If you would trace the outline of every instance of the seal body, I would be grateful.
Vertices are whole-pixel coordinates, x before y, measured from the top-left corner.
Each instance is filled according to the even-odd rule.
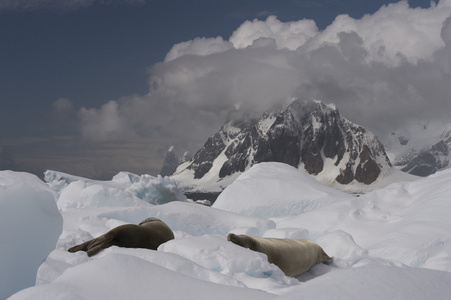
[[[174,239],[174,235],[171,229],[162,221],[156,218],[148,218],[140,223],[139,225],[132,224],[122,225],[111,230],[104,235],[68,249],[69,252],[86,251],[88,256],[92,256],[96,254],[101,250],[114,245],[115,246],[131,248],[145,248],[155,250],[157,250],[158,246],[170,240]]]
[[[331,262],[333,258],[328,256],[322,248],[316,243],[310,240],[304,239],[289,239],[267,238],[252,237],[245,235],[236,235],[232,233],[228,235],[227,239],[237,245],[259,252],[266,254],[269,262],[276,265],[288,276],[295,276],[303,273],[309,270],[315,264]]]

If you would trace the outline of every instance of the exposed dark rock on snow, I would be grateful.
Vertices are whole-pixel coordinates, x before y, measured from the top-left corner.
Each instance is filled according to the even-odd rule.
[[[195,155],[193,160],[186,170],[194,171],[194,178],[198,180],[210,172],[218,172],[220,178],[239,172],[243,172],[256,163],[273,161],[286,163],[297,168],[306,170],[309,174],[321,176],[330,182],[335,181],[342,184],[347,184],[355,180],[365,184],[369,184],[375,181],[383,170],[392,166],[381,143],[372,133],[340,116],[339,112],[334,105],[326,105],[319,101],[309,102],[304,102],[297,100],[281,111],[276,113],[266,113],[258,120],[234,121],[229,122],[222,127],[219,132],[208,139],[204,146]]]
[[[183,163],[188,162],[192,160],[192,158],[191,154],[187,151],[186,151],[180,160],[180,164]]]
[[[401,170],[408,173],[419,176],[426,176],[430,175],[434,173],[438,170],[447,167],[449,163],[448,157],[449,153],[449,144],[451,144],[451,137],[447,140],[442,140],[437,143],[431,147],[423,150],[418,153],[410,153],[410,155],[407,155],[395,163],[396,166],[402,166]]]
[[[190,169],[194,170],[194,178],[197,179],[202,178],[205,174],[209,172],[213,164],[213,161],[219,156],[226,146],[223,142],[220,131],[213,136],[208,139],[203,148],[196,153],[191,164],[189,166]]]
[[[184,195],[189,199],[196,201],[208,200],[211,203],[209,204],[213,204],[219,196],[220,192],[185,192]]]
[[[398,139],[400,144],[403,145],[407,145],[409,141],[408,139],[402,136],[399,136]]]
[[[160,174],[162,176],[168,176],[172,175],[180,164],[180,161],[175,152],[173,146],[171,146],[168,150],[166,154]]]

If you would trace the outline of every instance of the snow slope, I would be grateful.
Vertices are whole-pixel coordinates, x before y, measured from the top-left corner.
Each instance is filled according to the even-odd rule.
[[[54,248],[62,229],[63,219],[57,208],[56,202],[57,194],[34,175],[9,171],[0,171],[0,299],[4,299],[19,290],[34,285],[37,271],[40,265]]]
[[[253,166],[225,190],[212,208],[178,200],[156,206],[136,197],[132,206],[128,197],[106,197],[99,201],[85,201],[93,195],[69,187],[84,181],[74,181],[61,189],[58,203],[73,203],[61,210],[64,221],[63,231],[54,249],[40,267],[36,277],[37,285],[16,293],[11,299],[181,299],[417,299],[448,299],[451,294],[451,204],[451,170],[440,171],[429,177],[406,183],[396,183],[359,197],[336,191],[317,183],[310,177],[293,173],[294,168],[278,163],[265,163]],[[319,243],[328,254],[335,257],[333,264],[314,266],[310,271],[295,278],[286,276],[275,266],[267,262],[265,255],[245,249],[226,241],[226,235],[230,232],[281,238],[309,238]],[[73,245],[99,235],[123,223],[137,223],[148,217],[162,218],[174,231],[176,238],[160,246],[158,251],[112,247],[90,258],[83,252],[72,254],[65,250]],[[115,195],[112,182],[95,182],[109,192],[105,195]],[[126,193],[132,193],[125,184],[115,188]]]

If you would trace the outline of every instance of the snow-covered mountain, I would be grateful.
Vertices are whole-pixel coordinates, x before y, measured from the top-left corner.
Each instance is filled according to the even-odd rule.
[[[172,145],[168,150],[165,156],[165,159],[162,167],[160,173],[161,176],[167,176],[172,175],[180,164],[180,160],[176,154]]]
[[[296,100],[279,112],[267,112],[257,119],[249,120],[231,121],[227,123],[215,134],[208,139],[205,144],[195,155],[192,161],[179,166],[173,178],[185,186],[187,182],[194,183],[193,187],[213,190],[222,188],[226,186],[241,173],[249,169],[252,165],[262,162],[282,162],[306,172],[327,185],[346,185],[351,183],[367,185],[373,183],[393,168],[383,146],[372,133],[340,116],[338,109],[333,105],[327,105],[319,101],[307,102]]]
[[[438,123],[425,122],[424,124],[414,124],[406,128],[394,131],[386,144],[387,152],[394,166],[405,172],[419,176],[427,176],[432,174],[441,169],[449,167],[451,140],[451,125],[445,125]]]
[[[165,159],[162,166],[160,173],[161,176],[168,176],[173,175],[179,165],[188,161],[192,161],[192,158],[189,152],[185,152],[181,159],[179,159],[174,149],[174,146],[171,146],[168,150],[165,156]]]

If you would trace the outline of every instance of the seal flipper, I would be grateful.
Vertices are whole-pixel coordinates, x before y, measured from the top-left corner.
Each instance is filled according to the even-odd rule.
[[[74,253],[80,251],[86,251],[88,246],[92,241],[92,240],[85,242],[81,244],[74,246],[68,249],[69,252]]]
[[[85,251],[86,251],[88,256],[90,257],[96,254],[103,249],[107,248],[113,245],[112,243],[113,239],[111,235],[105,234],[91,241],[87,247]]]
[[[322,262],[324,263],[328,263],[332,262],[334,258],[327,255],[327,254],[321,247],[323,259]]]
[[[112,242],[113,238],[112,237],[105,234],[97,238],[90,240],[79,245],[77,245],[68,249],[69,252],[74,253],[78,251],[84,251],[88,253],[86,254],[90,257],[96,254],[101,250],[109,247],[112,246]]]

